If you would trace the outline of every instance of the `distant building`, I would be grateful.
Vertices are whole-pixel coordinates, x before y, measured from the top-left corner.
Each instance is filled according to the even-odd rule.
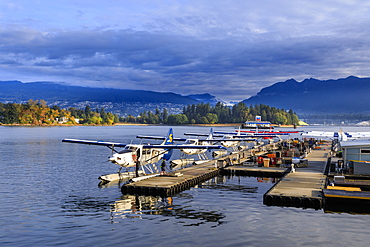
[[[258,120],[260,121],[246,121],[246,122],[242,124],[242,128],[251,129],[272,129],[271,122],[266,121],[262,121]]]
[[[69,120],[70,119],[66,117],[62,117],[60,118],[56,118],[56,121],[60,124],[67,123]]]
[[[368,141],[343,141],[340,143],[342,150],[343,162],[348,166],[351,172],[351,173],[355,174],[370,175],[370,142]]]

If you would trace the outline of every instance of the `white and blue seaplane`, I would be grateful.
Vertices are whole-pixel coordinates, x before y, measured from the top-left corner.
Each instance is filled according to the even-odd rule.
[[[222,145],[214,145],[218,139],[213,139],[213,135],[212,130],[208,135],[207,133],[207,138],[203,139],[193,138],[177,138],[173,140],[178,141],[183,141],[184,143],[180,145],[179,144],[181,153],[180,159],[172,160],[170,161],[172,169],[181,168],[186,166],[190,164],[199,164],[208,161],[209,159],[206,154],[206,150],[214,149],[221,150],[220,152],[227,153],[226,147]],[[136,138],[147,139],[164,140],[165,137],[155,136],[146,136],[140,135]],[[197,156],[197,160],[191,157],[193,156]],[[217,148],[209,148],[211,147],[219,147]]]
[[[209,134],[195,133],[184,133],[184,135],[193,136],[205,136],[208,138],[204,140],[200,139],[199,140],[200,142],[204,142],[213,143],[211,144],[219,143],[226,148],[232,148],[233,151],[241,151],[247,148],[248,147],[244,145],[240,145],[244,142],[253,142],[258,140],[255,138],[250,137],[246,135],[243,136],[239,133],[235,134],[231,134],[226,132],[221,134],[214,134],[217,133],[213,131],[213,128],[211,128]],[[222,152],[224,151],[219,151]]]
[[[110,182],[116,180],[128,180],[137,181],[151,177],[160,175],[156,166],[153,164],[161,160],[161,159],[165,161],[170,159],[174,149],[187,150],[187,149],[196,150],[221,149],[225,147],[218,145],[200,145],[174,144],[174,140],[185,140],[180,138],[174,139],[173,136],[173,131],[171,127],[166,137],[162,137],[164,141],[160,144],[128,144],[111,142],[73,139],[63,139],[62,142],[76,143],[81,144],[106,146],[112,150],[112,155],[108,158],[112,163],[120,166],[119,171],[114,174],[103,175],[98,178],[103,182]],[[130,172],[127,170],[132,167],[135,167],[135,172]],[[118,152],[115,148],[124,148]],[[121,172],[122,168],[126,168],[126,172]]]

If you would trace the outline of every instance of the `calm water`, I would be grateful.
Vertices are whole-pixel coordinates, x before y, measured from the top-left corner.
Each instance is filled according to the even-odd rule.
[[[0,192],[0,246],[7,246],[182,246],[369,246],[370,216],[333,213],[325,213],[321,210],[275,207],[270,207],[262,205],[262,196],[272,185],[271,179],[262,180],[249,177],[219,177],[169,198],[121,195],[119,184],[102,187],[98,186],[100,175],[118,171],[117,167],[106,161],[111,151],[104,147],[62,143],[62,138],[69,138],[129,142],[138,134],[149,135],[165,135],[169,127],[161,126],[117,126],[113,127],[0,127],[0,165],[1,169]],[[194,127],[174,127],[175,136],[181,136],[185,132],[208,132],[210,128]],[[370,131],[369,128],[344,128],[348,130]],[[215,130],[226,130],[231,128],[220,128]],[[310,127],[304,130],[315,129]]]

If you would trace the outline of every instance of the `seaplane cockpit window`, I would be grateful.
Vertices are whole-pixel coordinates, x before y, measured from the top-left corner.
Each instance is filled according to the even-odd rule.
[[[133,151],[133,150],[125,149],[122,150],[117,153],[121,154],[134,152]]]
[[[187,140],[186,140],[185,144],[196,144],[196,140],[189,139]]]
[[[127,145],[125,149],[132,151],[137,151],[138,148],[134,146],[128,146],[127,148]]]

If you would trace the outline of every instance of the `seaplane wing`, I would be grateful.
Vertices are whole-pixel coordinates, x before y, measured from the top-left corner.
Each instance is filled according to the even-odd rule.
[[[164,145],[162,144],[154,145],[148,144],[150,145],[136,145],[141,147],[144,149],[220,149],[224,147],[217,145],[195,145],[177,144],[179,145],[169,144]],[[72,139],[63,139],[62,142],[66,142],[82,144],[93,145],[97,145],[106,146],[111,147],[109,146],[120,147],[125,147],[131,144],[115,143],[116,142],[95,141],[90,140]]]
[[[161,140],[166,140],[167,137],[153,136],[149,136],[139,135],[135,137],[141,139],[146,139]],[[182,138],[172,138],[173,141],[186,141],[186,139]]]
[[[193,136],[198,136],[211,137],[209,136],[220,138],[224,137],[224,135],[215,135],[214,132],[210,135],[210,134],[194,133],[184,133],[184,135]]]
[[[195,145],[181,144],[177,144],[175,145],[143,145],[143,148],[146,149],[152,148],[171,149],[224,149],[226,148],[220,145]]]
[[[365,138],[370,137],[370,132],[345,132],[348,133],[349,137],[360,138]]]
[[[127,146],[127,144],[111,142],[101,141],[84,140],[78,139],[63,139],[62,142],[66,142],[82,144],[93,145],[98,145],[110,147],[112,146],[117,147],[123,147]]]
[[[237,138],[244,137],[256,138],[265,137],[276,137],[280,135],[281,134],[274,134],[256,133],[242,134],[234,132],[221,132],[217,131],[213,133],[217,133],[216,134],[230,135],[234,137],[239,137]],[[282,134],[285,135],[289,135],[287,134]]]
[[[244,138],[240,138],[240,135],[239,138],[234,138],[226,139],[228,138],[218,139],[199,139],[199,142],[234,142],[251,141],[257,141],[257,139],[255,138],[250,138],[248,137]]]
[[[249,135],[245,134],[246,135],[241,135],[237,133],[230,133],[232,134],[225,132],[214,132],[212,127],[210,130],[210,133],[206,134],[202,133],[184,133],[184,135],[193,136],[201,136],[208,137],[205,139],[199,139],[199,142],[207,142],[207,141],[212,143],[213,142],[232,142],[251,141],[256,141],[256,139],[252,139]],[[218,138],[219,139],[214,139],[214,138]]]
[[[335,137],[335,133],[339,134],[337,133],[339,132],[323,131],[307,131],[309,132],[305,132],[300,135],[304,136],[321,137]]]

